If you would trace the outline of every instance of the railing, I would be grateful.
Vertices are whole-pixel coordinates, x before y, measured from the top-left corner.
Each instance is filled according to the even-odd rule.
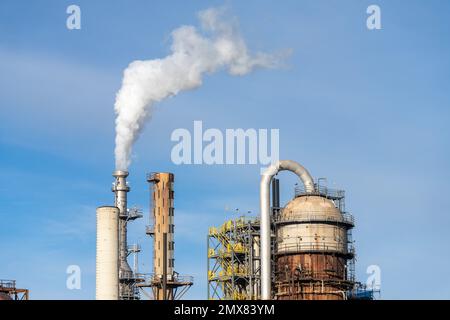
[[[152,182],[157,182],[159,181],[158,174],[157,172],[151,172],[146,174],[147,181]]]
[[[128,252],[131,253],[136,253],[141,251],[141,246],[138,244],[131,244],[133,245],[128,245],[127,248]]]
[[[191,283],[193,283],[194,279],[194,277],[189,275],[177,275],[179,276],[175,276],[174,278],[176,281],[186,283],[186,282]]]
[[[303,211],[293,211],[286,214],[282,213],[276,218],[275,222],[279,224],[287,223],[292,222],[326,222],[341,223],[354,226],[355,221],[353,216],[349,213],[342,213],[338,217],[335,212],[330,212],[330,214],[326,214],[326,211],[311,211],[307,212]]]
[[[4,288],[13,289],[16,287],[16,281],[14,280],[0,280],[0,287]]]
[[[309,252],[313,251],[328,252],[336,252],[353,255],[354,253],[354,249],[353,245],[348,243],[326,242],[306,242],[308,243],[284,244],[278,244],[277,249],[277,254],[280,254],[296,252]]]
[[[122,279],[126,280],[127,279],[133,279],[135,278],[133,272],[131,271],[126,271],[120,270],[119,273],[119,278]]]
[[[135,207],[128,209],[128,213],[127,211],[128,216],[128,220],[132,220],[143,217],[143,213],[142,209],[137,207]]]
[[[349,299],[358,300],[373,300],[375,299],[374,294],[376,293],[380,293],[380,290],[376,288],[372,288],[360,283],[356,283],[353,289],[348,291],[347,295]]]
[[[243,216],[236,219],[229,220],[222,224],[221,226],[217,227],[210,227],[208,231],[209,235],[211,236],[215,236],[219,234],[220,233],[224,233],[233,231],[237,229],[246,228],[250,222],[253,225],[258,225],[259,223],[259,218],[257,217],[245,217]]]
[[[146,228],[146,234],[149,235],[153,235],[155,231],[154,225],[147,225]]]
[[[329,269],[325,271],[320,271],[314,270],[310,268],[302,268],[296,270],[291,273],[285,270],[281,269],[282,270],[277,270],[276,275],[276,281],[282,284],[288,281],[292,281],[292,279],[298,280],[317,279],[324,280],[345,281],[349,281],[345,278],[345,274],[336,269]]]
[[[167,278],[168,276],[168,282],[181,283],[193,283],[194,279],[194,277],[189,275],[177,275],[179,274],[169,275],[168,273]],[[157,275],[153,273],[138,273],[140,274],[136,274],[136,277],[147,283],[158,282],[162,281],[162,275]]]
[[[345,196],[345,191],[343,190],[329,188],[325,186],[315,184],[315,191],[312,195],[319,195],[323,196],[327,198],[339,200],[339,199],[343,199]],[[296,186],[294,190],[295,194],[296,197],[308,194],[312,194],[311,193],[307,193],[303,185],[299,186]]]
[[[142,274],[136,273],[135,273],[132,271],[128,271],[120,270],[119,273],[119,279],[124,280],[133,280],[140,279],[140,275]]]

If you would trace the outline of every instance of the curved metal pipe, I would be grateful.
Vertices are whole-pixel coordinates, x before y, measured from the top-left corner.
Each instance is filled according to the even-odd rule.
[[[291,160],[280,160],[266,169],[262,176],[260,186],[260,208],[261,212],[260,225],[260,231],[261,235],[260,239],[261,243],[261,252],[260,256],[261,260],[261,298],[264,300],[271,300],[271,235],[270,206],[270,183],[274,175],[281,171],[287,170],[296,174],[304,184],[306,193],[312,193],[315,191],[313,178],[305,168],[296,162]]]

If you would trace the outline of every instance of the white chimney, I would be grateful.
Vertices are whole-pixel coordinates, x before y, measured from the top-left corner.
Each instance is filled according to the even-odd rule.
[[[118,300],[119,296],[119,242],[118,238],[119,234],[119,210],[117,207],[107,206],[97,207],[97,218],[96,273],[96,300]]]

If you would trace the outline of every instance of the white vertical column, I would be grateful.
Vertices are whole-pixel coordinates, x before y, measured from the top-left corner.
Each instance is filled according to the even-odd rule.
[[[119,215],[119,211],[118,207],[105,206],[97,208],[97,232],[96,263],[96,300],[118,300],[119,292]]]

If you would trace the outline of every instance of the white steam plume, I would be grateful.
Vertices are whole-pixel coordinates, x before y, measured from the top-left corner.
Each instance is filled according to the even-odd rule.
[[[130,156],[133,144],[138,137],[146,121],[151,115],[152,105],[168,97],[173,96],[184,90],[189,90],[201,86],[204,73],[212,73],[221,69],[226,69],[231,75],[244,75],[259,67],[271,68],[277,66],[279,57],[273,55],[261,53],[250,55],[245,42],[238,31],[236,22],[224,19],[224,9],[208,9],[199,13],[199,17],[201,24],[201,33],[194,26],[181,26],[172,32],[171,54],[162,59],[133,61],[124,72],[122,86],[116,96],[115,106],[116,118],[116,141],[115,153],[117,170],[127,170],[130,163]]]

